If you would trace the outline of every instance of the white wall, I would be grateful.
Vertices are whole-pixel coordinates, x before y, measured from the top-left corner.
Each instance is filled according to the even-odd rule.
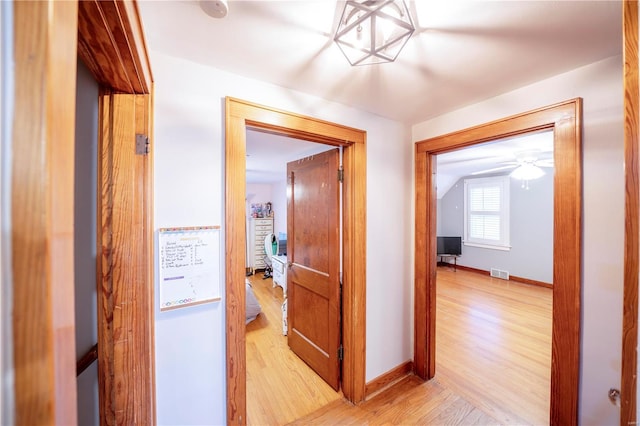
[[[411,228],[411,159],[409,130],[401,124],[339,104],[238,76],[151,51],[155,82],[155,224],[156,228],[176,226],[223,225],[224,181],[223,97],[231,96],[335,122],[367,131],[367,333],[366,379],[370,380],[412,358],[411,327]],[[224,299],[219,302],[164,312],[159,311],[156,304],[156,380],[158,424],[224,424],[226,420]],[[224,287],[224,271],[221,271],[221,282]]]
[[[246,197],[249,204],[255,203],[259,203],[264,204],[272,200],[272,185],[270,184],[246,183]]]
[[[0,424],[14,424],[14,410],[13,385],[14,381],[11,311],[12,306],[11,251],[11,219],[10,215],[11,207],[11,130],[13,118],[14,91],[13,68],[13,2],[1,1],[0,6],[0,234],[0,332],[1,336],[0,357]]]
[[[509,213],[510,241],[511,249],[506,251],[463,245],[461,257],[457,260],[457,264],[487,271],[494,268],[508,271],[510,275],[547,283],[553,283],[553,186],[554,182],[553,169],[547,169],[547,173],[540,178],[530,181],[528,189],[522,189],[522,181],[510,178]],[[475,178],[479,176],[468,176],[458,180],[438,202],[439,209],[437,221],[440,236],[464,236],[464,179]],[[501,174],[497,173],[492,175],[482,175],[486,177]]]
[[[280,232],[287,233],[287,193],[286,195],[287,185],[286,180],[272,184],[272,199],[274,215],[274,232],[277,236]]]
[[[608,402],[607,392],[610,387],[620,387],[621,340],[623,273],[624,203],[622,92],[622,58],[618,56],[548,79],[415,125],[413,131],[412,140],[417,141],[577,97],[584,98],[583,179],[583,306],[581,361],[580,424],[587,425],[619,424],[619,409]]]

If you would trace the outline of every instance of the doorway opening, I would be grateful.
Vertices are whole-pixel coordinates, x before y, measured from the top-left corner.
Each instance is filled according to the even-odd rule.
[[[437,207],[436,339],[436,376],[440,382],[481,407],[500,424],[543,424],[548,422],[550,389],[553,262],[553,132],[543,131],[498,140],[437,155]]]
[[[305,354],[297,355],[290,345],[289,325],[293,326],[289,313],[295,302],[286,292],[292,287],[287,283],[293,272],[288,262],[294,262],[294,235],[288,233],[288,228],[295,223],[296,229],[310,236],[318,231],[327,203],[311,203],[316,207],[311,211],[304,211],[300,221],[294,221],[287,212],[294,205],[292,185],[288,169],[300,164],[308,169],[310,164],[322,158],[327,151],[336,151],[335,147],[248,129],[246,137],[247,261],[247,298],[246,359],[247,381],[247,424],[287,424],[340,398],[342,394],[334,389],[304,360]],[[312,195],[327,191],[324,186],[308,182],[304,192]],[[337,165],[328,165],[323,182],[337,179]],[[322,256],[317,250],[329,242],[321,238],[315,242],[314,258]],[[325,251],[338,265],[341,247],[337,250]],[[330,328],[329,322],[318,317],[312,323],[322,323],[325,329]],[[338,200],[338,188],[334,184],[331,196]],[[313,224],[300,229],[307,217]],[[300,394],[313,395],[313,398],[299,398]],[[339,334],[339,325],[333,324],[334,332]],[[308,302],[303,310],[311,311]],[[338,285],[333,281],[330,286]],[[329,355],[335,351],[326,351]]]
[[[436,173],[436,155],[442,153],[502,138],[546,129],[553,130],[555,173],[554,177],[553,286],[552,354],[551,375],[550,424],[575,424],[578,420],[578,405],[580,350],[580,319],[581,307],[582,181],[581,140],[582,100],[578,98],[457,132],[418,142],[416,146],[416,165],[415,298],[415,316],[414,367],[417,375],[425,379],[432,379],[436,373],[436,234],[437,208],[434,177]]]
[[[245,186],[246,131],[248,127],[309,141],[322,143],[343,148],[344,179],[343,184],[343,210],[341,219],[343,223],[343,273],[342,282],[343,314],[342,337],[344,352],[342,364],[342,390],[345,398],[355,403],[363,401],[365,393],[365,307],[355,301],[365,300],[366,236],[366,151],[365,146],[366,132],[329,122],[267,107],[232,98],[226,98],[225,111],[226,135],[225,168],[225,219],[226,279],[225,296],[226,309],[227,385],[227,422],[245,424],[246,413],[245,280],[246,239],[245,222]]]

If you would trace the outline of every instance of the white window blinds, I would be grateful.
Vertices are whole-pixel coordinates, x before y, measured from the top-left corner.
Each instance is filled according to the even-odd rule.
[[[508,204],[509,182],[508,176],[465,180],[465,243],[491,246],[508,247],[509,243],[509,229]]]

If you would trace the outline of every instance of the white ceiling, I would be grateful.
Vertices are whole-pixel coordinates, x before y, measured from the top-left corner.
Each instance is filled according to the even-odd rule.
[[[332,40],[344,2],[328,0],[256,1],[230,0],[228,15],[223,19],[214,19],[204,13],[197,1],[166,1],[140,0],[139,5],[149,49],[331,100],[411,125],[534,82],[602,59],[622,54],[621,1],[489,1],[421,0],[407,2],[417,29],[394,63],[352,67]],[[255,182],[273,182],[273,172],[282,174],[287,161],[314,153],[314,144],[299,142],[292,145],[290,140],[250,131],[247,140],[248,179]],[[490,151],[456,153],[473,159],[450,159],[439,166],[439,175],[455,177],[468,174],[474,162],[482,168],[513,155],[521,146],[498,148]],[[288,153],[284,158],[274,157],[274,153]]]
[[[253,130],[247,130],[246,141],[247,152],[246,165],[246,179],[248,183],[279,183],[286,180],[286,163],[335,148],[330,146],[257,131]]]
[[[329,0],[265,1],[230,1],[227,18],[215,19],[205,14],[197,1],[161,1],[141,0],[139,4],[149,48],[235,73],[336,101],[408,124],[413,124],[539,80],[622,52],[621,1],[485,1],[421,0],[408,2],[417,29],[395,62],[379,65],[352,67],[332,40],[342,3]]]

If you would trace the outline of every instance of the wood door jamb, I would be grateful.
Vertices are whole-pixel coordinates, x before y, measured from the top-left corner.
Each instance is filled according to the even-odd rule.
[[[471,146],[479,143],[544,129],[554,129],[554,154],[556,169],[554,180],[554,265],[551,388],[550,424],[578,424],[579,371],[580,363],[580,327],[582,274],[581,261],[582,231],[582,164],[581,160],[582,128],[582,100],[578,98],[456,132],[417,142],[415,154],[416,174],[415,273],[414,362],[416,374],[426,380],[435,376],[435,305],[436,255],[435,238],[436,228],[435,167],[435,158],[438,153]]]
[[[337,124],[232,98],[226,98],[225,109],[226,144],[225,161],[226,178],[225,213],[226,278],[225,301],[226,307],[227,423],[232,424],[246,424],[246,360],[244,311],[245,288],[244,284],[245,264],[245,205],[244,201],[246,189],[245,175],[246,131],[247,127],[327,144],[344,147],[343,160],[345,175],[343,186],[343,265],[343,342],[345,349],[342,376],[342,387],[344,396],[356,404],[365,398],[365,307],[355,303],[356,300],[365,300],[366,250],[366,132]]]

